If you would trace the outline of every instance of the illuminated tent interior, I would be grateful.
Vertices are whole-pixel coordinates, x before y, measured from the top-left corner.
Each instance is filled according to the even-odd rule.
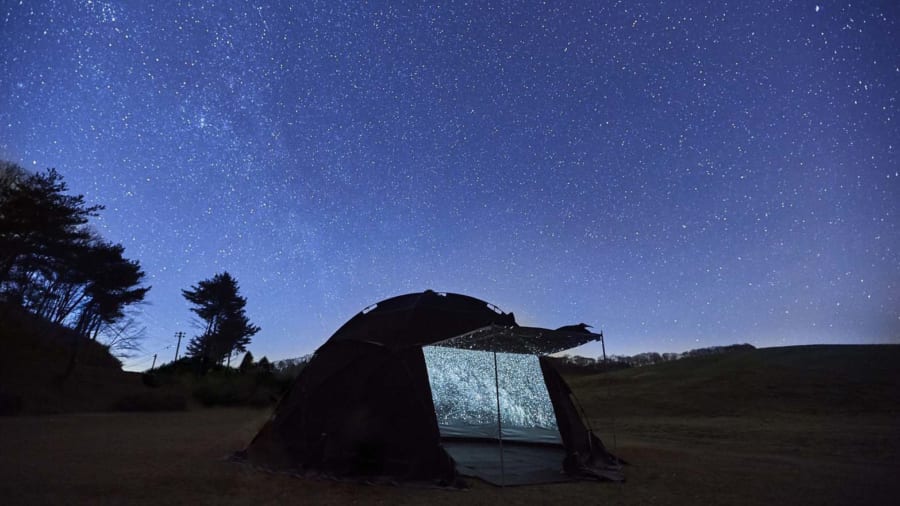
[[[622,480],[621,466],[585,424],[572,399],[572,393],[546,356],[601,337],[583,330],[555,330],[517,326],[514,317],[481,300],[463,295],[427,291],[390,298],[361,311],[319,348],[266,423],[241,456],[249,462],[268,469],[305,474],[385,480],[395,482],[427,482],[445,486],[463,486],[460,475],[477,477],[497,485],[516,485],[581,479]]]

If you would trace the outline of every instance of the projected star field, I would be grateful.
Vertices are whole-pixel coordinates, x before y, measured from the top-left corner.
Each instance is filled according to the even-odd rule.
[[[898,3],[894,2],[518,2],[164,1],[37,0],[0,2],[0,157],[36,171],[56,166],[74,191],[107,208],[92,226],[142,264],[153,287],[141,312],[149,339],[129,367],[147,367],[152,353],[169,360],[176,330],[197,333],[180,290],[226,269],[239,281],[250,319],[263,328],[250,347],[256,357],[283,358],[308,354],[358,310],[385,297],[427,289],[469,294],[514,312],[521,324],[552,327],[585,321],[606,332],[609,352],[675,351],[741,342],[762,346],[820,343],[900,343],[900,168]]]

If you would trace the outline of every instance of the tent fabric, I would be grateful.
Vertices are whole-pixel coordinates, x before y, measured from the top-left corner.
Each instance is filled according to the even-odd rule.
[[[602,479],[621,481],[620,466],[618,460],[607,451],[601,440],[584,425],[573,401],[573,393],[547,357],[540,357],[540,364],[557,419],[559,432],[567,451],[567,456],[564,462],[564,470],[571,475],[593,476]]]
[[[442,443],[454,460],[461,474],[476,477],[494,485],[503,486],[524,485],[542,483],[552,483],[572,481],[571,477],[561,471],[560,464],[566,457],[565,447],[558,445],[535,445],[505,444],[501,447],[495,442],[489,442],[482,440],[452,440]],[[498,454],[503,451],[502,465]]]
[[[351,360],[338,361],[334,373],[330,374],[333,364],[330,360],[311,360],[268,422],[247,449],[247,457],[252,462],[269,468],[300,471],[311,470],[336,476],[388,476],[407,481],[432,481],[452,486],[458,479],[451,460],[440,444],[421,348],[409,348],[400,352],[391,352],[379,346],[350,346],[338,343],[321,356],[343,358],[354,355]]]
[[[502,430],[502,441],[533,443],[562,443],[561,436],[557,430],[535,427],[522,428],[503,425]],[[473,426],[469,425],[464,426],[444,424],[439,424],[439,431],[442,438],[456,438],[469,439],[474,438],[496,440],[498,428],[496,423]]]
[[[491,325],[516,325],[514,315],[503,313],[481,300],[464,295],[439,293],[428,291],[422,293],[408,294],[385,300],[358,314],[339,329],[328,341],[354,341],[375,343],[396,349],[412,346],[422,346],[463,334],[472,330]]]
[[[425,482],[446,486],[460,485],[459,467],[443,444],[439,430],[422,347],[489,326],[516,327],[514,315],[500,311],[483,301],[467,296],[426,291],[387,299],[354,316],[317,350],[272,415],[243,453],[246,460],[260,467],[287,472],[324,474],[336,477],[387,478],[391,480]],[[541,360],[541,366],[560,429],[565,459],[555,465],[573,476],[610,479],[618,479],[613,461],[597,438],[587,431],[569,398],[556,399],[570,393],[559,375],[548,377],[549,362]],[[604,467],[607,474],[584,472]]]

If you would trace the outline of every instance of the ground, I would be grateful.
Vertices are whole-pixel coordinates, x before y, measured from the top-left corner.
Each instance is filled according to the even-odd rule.
[[[314,480],[264,472],[226,460],[231,451],[244,447],[268,416],[271,410],[231,409],[201,409],[172,413],[106,413],[0,417],[0,494],[6,504],[424,504],[752,504],[893,504],[900,495],[900,412],[896,403],[900,347],[824,347],[764,350],[728,358],[718,357],[599,375],[569,378],[594,426],[609,447],[629,462],[624,484],[586,482],[502,489],[474,481],[470,490],[443,490]]]

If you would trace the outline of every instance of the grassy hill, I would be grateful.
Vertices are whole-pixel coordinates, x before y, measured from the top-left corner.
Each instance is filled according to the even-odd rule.
[[[734,416],[764,413],[811,414],[900,413],[900,345],[814,345],[758,349],[708,356],[687,358],[646,367],[627,369],[599,375],[569,375],[568,380],[587,410],[592,413],[605,413],[611,411],[618,415],[659,415]]]
[[[120,362],[101,344],[79,336],[67,328],[39,319],[14,306],[0,305],[0,401],[0,414],[102,411],[114,409],[121,400],[146,395],[149,389],[143,385],[140,374],[122,371]],[[76,363],[70,374],[66,375],[77,340]]]
[[[750,500],[768,496],[771,501],[780,502],[794,479],[797,501],[813,504],[848,504],[864,496],[879,505],[895,486],[879,480],[900,468],[900,349],[897,345],[817,345],[760,349],[686,359],[597,375],[571,376],[569,380],[596,431],[615,452],[624,447],[624,456],[647,463],[673,452],[693,463],[703,462],[711,468],[697,475],[694,487],[703,486],[718,495],[715,502],[766,502]],[[749,482],[754,480],[775,484],[772,489],[754,489]],[[730,490],[721,480],[747,483]],[[686,464],[681,472],[695,472],[696,467]],[[831,480],[828,487],[813,480]]]

